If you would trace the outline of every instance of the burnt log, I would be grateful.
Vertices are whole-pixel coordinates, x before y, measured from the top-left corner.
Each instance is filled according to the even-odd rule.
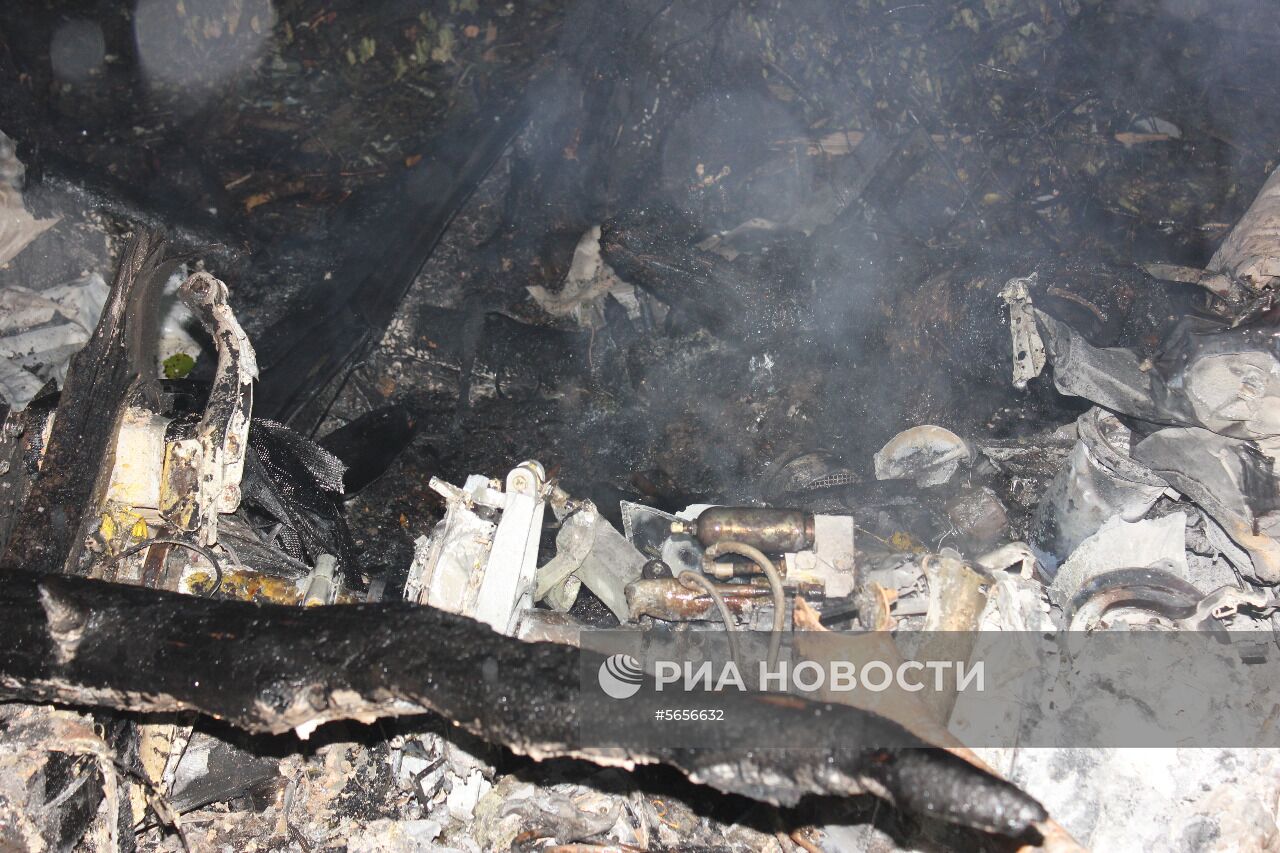
[[[308,732],[324,722],[436,712],[481,738],[536,758],[571,756],[611,765],[667,763],[713,789],[789,806],[806,795],[841,796],[872,791],[908,811],[1011,836],[1029,835],[1046,816],[1043,807],[1014,786],[945,751],[934,749],[874,749],[858,745],[859,733],[909,742],[914,739],[893,721],[852,707],[796,700],[781,703],[751,694],[726,695],[726,713],[762,731],[780,726],[818,732],[838,747],[830,751],[690,749],[663,747],[593,750],[580,746],[580,650],[568,646],[524,642],[498,634],[476,621],[427,607],[393,603],[303,609],[204,599],[68,576],[40,575],[19,571],[8,574],[0,586],[0,699],[108,708],[137,712],[197,711],[253,732]]]
[[[82,549],[79,539],[99,478],[111,472],[112,441],[131,386],[138,373],[137,341],[143,332],[153,330],[159,289],[174,264],[164,258],[164,240],[159,233],[140,230],[123,254],[99,322],[87,344],[72,357],[40,472],[18,517],[0,563],[3,568],[19,568],[39,572],[59,572],[74,566]]]

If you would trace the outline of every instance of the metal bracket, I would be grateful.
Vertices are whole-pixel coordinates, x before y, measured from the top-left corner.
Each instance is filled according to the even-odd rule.
[[[544,468],[536,461],[526,461],[507,473],[505,484],[472,474],[461,488],[433,477],[430,487],[446,499],[446,515],[428,536],[420,537],[406,586],[405,598],[482,621],[501,633],[514,634],[521,611],[532,606],[538,544],[546,502],[547,487]]]
[[[207,273],[199,272],[187,278],[178,293],[211,336],[219,352],[216,375],[204,413],[193,436],[166,444],[159,507],[162,517],[180,531],[197,532],[204,545],[217,543],[217,514],[233,512],[238,506],[252,404],[253,383],[258,374],[255,351],[227,303],[227,285]]]

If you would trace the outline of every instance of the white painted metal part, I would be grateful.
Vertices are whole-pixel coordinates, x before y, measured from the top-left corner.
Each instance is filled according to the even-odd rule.
[[[857,581],[855,559],[855,526],[853,516],[814,515],[814,549],[784,555],[788,581],[818,582],[824,586],[824,597],[843,597],[852,593]]]
[[[430,487],[446,499],[445,517],[428,536],[419,537],[405,590],[406,599],[477,619],[510,636],[515,633],[521,611],[532,606],[538,545],[546,503],[546,483],[544,467],[534,461],[525,461],[508,473],[505,484],[474,474],[460,488],[433,477]]]

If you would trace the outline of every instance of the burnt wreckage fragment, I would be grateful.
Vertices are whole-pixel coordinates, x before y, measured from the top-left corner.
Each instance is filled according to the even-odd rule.
[[[1099,407],[1080,417],[1078,449],[1057,480],[1050,499],[1040,504],[1033,541],[1053,564],[1065,558],[1102,521],[1116,513],[1126,521],[1138,521],[1166,491],[1183,495],[1206,514],[1211,536],[1223,542],[1223,551],[1239,573],[1268,587],[1280,581],[1280,481],[1276,477],[1274,456],[1280,428],[1280,357],[1272,292],[1277,214],[1277,174],[1272,175],[1252,206],[1203,271],[1155,267],[1153,272],[1198,284],[1205,289],[1205,312],[1176,322],[1148,355],[1126,347],[1096,345],[1065,321],[1007,289],[1013,331],[1015,381],[1036,375],[1049,364],[1057,390],[1091,401]]]
[[[1274,797],[1252,752],[1175,770],[1103,750],[1055,749],[1124,730],[1104,710],[1138,703],[1125,678],[1095,684],[1039,758],[1045,696],[1030,693],[1009,704],[1028,738],[968,751],[1000,716],[951,683],[922,696],[728,692],[721,701],[748,748],[635,738],[626,708],[609,705],[610,745],[586,736],[593,712],[583,702],[595,672],[656,681],[652,659],[618,661],[593,628],[620,627],[653,648],[721,649],[733,661],[796,662],[834,637],[855,636],[883,657],[982,659],[984,642],[1012,636],[1051,648],[1066,632],[1206,636],[1236,665],[1275,663],[1275,178],[1205,268],[1129,264],[1140,234],[1184,263],[1226,230],[1232,207],[1202,199],[1204,172],[1222,168],[1196,136],[1230,141],[1231,169],[1259,168],[1269,144],[1191,124],[1185,114],[1134,114],[1151,78],[1113,79],[1146,55],[1130,47],[1129,10],[1036,0],[1015,4],[511,4],[494,11],[282,6],[259,78],[158,129],[65,144],[12,106],[48,91],[60,116],[94,87],[121,85],[116,59],[72,82],[43,74],[22,45],[0,44],[0,70],[20,74],[0,97],[33,134],[47,187],[131,222],[165,220],[183,245],[221,245],[168,255],[161,239],[143,232],[126,252],[100,321],[59,398],[48,387],[0,433],[0,801],[35,816],[18,822],[29,845],[118,847],[156,826],[306,850],[365,833],[415,847],[460,841],[482,850],[551,842],[757,847],[809,825],[840,840],[840,812],[871,802],[860,823],[922,826],[922,846],[1072,848],[1102,821],[1143,813],[1132,779],[1169,777],[1147,826],[1109,830],[1131,846],[1244,835],[1235,820],[1272,820]],[[181,379],[159,380],[157,302],[174,289],[203,341],[195,371]],[[61,233],[9,203],[0,259]],[[1226,724],[1247,691],[1226,668],[1192,685]],[[1161,199],[1122,169],[1187,171]],[[205,40],[258,32],[236,3],[233,18],[202,27]],[[26,399],[57,369],[26,354]],[[59,314],[54,296],[12,291],[19,306]],[[38,754],[30,787],[6,770]],[[1130,234],[1100,242],[1082,219]],[[1272,48],[1241,50],[1239,64],[1259,66]],[[1165,16],[1192,14],[1197,3],[1161,4]]]
[[[746,694],[726,705],[748,727],[793,726],[826,733],[833,748],[816,768],[806,751],[766,751],[747,756],[711,749],[596,750],[578,745],[579,658],[586,650],[510,637],[533,619],[535,595],[567,607],[583,584],[597,591],[623,619],[631,619],[643,556],[585,502],[572,500],[534,462],[517,467],[502,485],[477,476],[462,489],[434,482],[451,507],[409,573],[410,603],[298,609],[284,606],[357,602],[366,597],[340,504],[345,466],[337,457],[278,423],[251,418],[257,357],[230,309],[226,285],[206,273],[195,273],[179,291],[212,339],[218,355],[214,379],[205,389],[161,384],[148,395],[129,345],[92,344],[77,357],[55,413],[39,469],[5,559],[10,574],[1,594],[0,697],[147,713],[194,711],[254,732],[309,732],[326,721],[437,712],[478,736],[535,757],[575,756],[607,764],[666,762],[710,787],[786,806],[806,795],[879,794],[903,808],[998,834],[1034,837],[1047,815],[1033,799],[974,763],[940,749],[860,747],[858,742],[927,744],[892,720],[866,710],[799,701],[780,707]],[[852,521],[801,512],[717,509],[690,527],[709,560],[740,538],[787,557],[787,574],[844,596],[852,592]],[[124,306],[140,274],[155,274],[164,241],[143,232],[127,252],[108,305]],[[146,322],[153,305],[104,310],[94,341],[124,340],[130,322]],[[537,539],[546,505],[562,519],[561,557],[537,568]],[[79,394],[92,397],[100,445],[84,441]],[[54,452],[81,485],[53,490]],[[649,535],[680,566],[663,542],[686,528],[665,519]],[[43,561],[28,569],[22,548],[41,537]],[[777,586],[772,619],[777,629],[785,598]],[[83,375],[116,377],[85,390]],[[762,558],[764,571],[778,581],[770,558]],[[496,667],[501,679],[476,679]],[[34,407],[26,426],[39,428]],[[488,577],[469,576],[486,564]]]
[[[1174,490],[1205,512],[1206,533],[1246,576],[1267,582],[1277,490],[1269,448],[1272,344],[1267,313],[1243,297],[1218,302],[1222,318],[1176,324],[1149,366],[1131,349],[1102,345],[1135,333],[1089,322],[1117,316],[1119,306],[1098,309],[1086,284],[1053,285],[1047,273],[1010,281],[999,296],[1010,308],[1015,383],[1026,385],[1051,366],[1059,389],[1100,403],[1078,419],[1075,443],[1034,519],[1030,548],[1016,543],[992,550],[1010,523],[995,493],[976,492],[947,503],[949,517],[971,523],[965,546],[984,551],[968,561],[951,548],[923,557],[907,541],[873,557],[856,547],[854,514],[768,507],[693,505],[674,513],[623,501],[620,533],[591,501],[573,497],[535,460],[518,464],[501,480],[472,474],[461,487],[434,477],[429,486],[445,502],[444,518],[418,541],[400,604],[384,603],[386,583],[368,584],[345,518],[344,495],[375,480],[389,458],[358,435],[388,442],[390,456],[414,434],[404,413],[386,409],[315,442],[278,423],[252,417],[257,355],[230,308],[227,286],[207,273],[193,273],[178,291],[213,341],[218,364],[209,382],[161,383],[141,371],[137,329],[153,327],[155,280],[170,269],[159,237],[143,232],[129,249],[94,338],[73,365],[58,407],[11,416],[10,476],[29,497],[7,547],[0,695],[10,699],[142,712],[196,712],[254,732],[309,734],[324,723],[436,712],[478,737],[533,757],[570,756],[607,764],[662,762],[713,788],[784,806],[808,796],[880,795],[906,811],[1035,842],[1061,835],[1039,802],[975,761],[932,727],[953,715],[955,696],[886,710],[797,698],[781,704],[754,694],[726,696],[724,707],[749,731],[803,730],[836,747],[823,752],[635,747],[607,750],[580,744],[579,674],[589,650],[575,648],[578,600],[598,600],[617,623],[649,630],[680,626],[768,631],[774,661],[781,635],[850,622],[878,630],[972,631],[992,621],[1043,631],[1044,579],[1070,627],[1097,627],[1136,602],[1174,628],[1201,630],[1245,612],[1266,616],[1276,603],[1264,589],[1203,591],[1163,569],[1080,570],[1072,561],[1117,522],[1136,523]],[[665,260],[614,222],[601,229],[601,256],[717,335],[764,342],[813,322],[791,298],[740,305],[726,316],[704,297],[735,281],[722,259],[690,245]],[[999,451],[930,424],[903,431],[874,456],[875,477],[933,489],[1000,457]],[[859,478],[827,454],[801,454],[781,463],[770,487],[781,499],[850,486]],[[554,557],[543,562],[538,547],[548,509],[558,524]],[[250,786],[267,772],[260,763],[231,761],[229,775]],[[1170,309],[1160,305],[1126,314],[1140,332]],[[39,574],[27,569],[20,556],[34,535],[43,543]],[[50,475],[55,457],[77,474],[73,489]],[[107,378],[85,392],[81,372]],[[1206,470],[1198,453],[1208,446],[1216,463]],[[89,418],[99,440],[82,441]],[[860,746],[895,738],[908,746]],[[761,325],[722,325],[747,316]],[[93,397],[90,416],[75,394]]]

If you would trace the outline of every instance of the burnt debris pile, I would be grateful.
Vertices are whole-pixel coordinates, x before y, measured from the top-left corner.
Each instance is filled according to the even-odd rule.
[[[1280,837],[1274,723],[1280,571],[1280,314],[1280,116],[1267,102],[1280,76],[1280,12],[1264,0],[852,0],[364,3],[264,0],[104,3],[53,0],[0,12],[0,840],[16,849],[579,850],[1270,849]]]

